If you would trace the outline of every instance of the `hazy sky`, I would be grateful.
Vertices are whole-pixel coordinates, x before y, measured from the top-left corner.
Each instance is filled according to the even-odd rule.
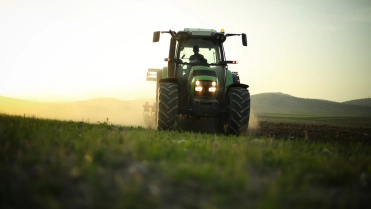
[[[250,85],[251,94],[270,92],[282,92],[298,97],[323,99],[341,102],[371,96],[371,1],[352,0],[284,0],[280,1],[256,0],[203,1],[197,0],[178,1],[164,0],[140,0],[134,1],[120,0],[31,0],[0,0],[0,95],[39,101],[74,101],[100,97],[112,97],[122,99],[150,98],[155,96],[154,83],[145,81],[145,74],[148,67],[161,67],[167,65],[163,60],[167,55],[169,38],[167,34],[162,35],[160,43],[152,43],[153,30],[182,30],[187,27],[225,29],[227,33],[247,33],[249,47],[243,47],[239,37],[231,37],[225,43],[227,59],[236,60],[240,63],[229,67],[234,71],[238,71],[242,82]]]

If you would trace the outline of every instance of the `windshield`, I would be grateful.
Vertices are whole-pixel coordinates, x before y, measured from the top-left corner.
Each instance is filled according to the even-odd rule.
[[[182,41],[181,40],[179,51],[179,57],[182,61],[184,63],[190,63],[201,62],[211,64],[218,64],[221,60],[221,55],[220,44],[218,43],[214,40],[199,38],[194,38],[196,39],[186,39]]]

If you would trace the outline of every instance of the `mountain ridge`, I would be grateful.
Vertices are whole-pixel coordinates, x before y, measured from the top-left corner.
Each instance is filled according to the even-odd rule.
[[[335,102],[333,101],[320,99],[302,98],[291,96],[291,95],[278,92],[279,93],[266,93],[256,94],[251,96],[251,107],[253,111],[257,112],[274,113],[272,112],[283,113],[297,112],[302,113],[330,113],[334,114],[365,115],[371,115],[371,106],[357,105],[347,101],[345,102]]]
[[[77,120],[75,121],[87,120],[90,122],[109,121],[113,123],[125,125],[144,125],[143,114],[143,106],[146,102],[153,103],[155,98],[149,99],[125,100],[114,98],[98,98],[73,102],[59,102],[55,103],[47,102],[38,102],[0,96],[0,113],[32,116],[32,115],[45,118],[68,120]],[[362,102],[364,99],[345,101],[347,102],[335,102],[327,100],[317,99],[301,98],[278,92],[273,93],[264,93],[251,95],[251,110],[252,114],[267,113],[282,113],[332,115],[352,115],[371,116],[371,106],[367,106],[368,98],[366,103]]]
[[[0,94],[0,101],[9,100],[15,100],[23,102],[42,103],[52,104],[69,103],[78,103],[90,101],[109,100],[115,101],[114,100],[125,102],[140,101],[151,101],[155,99],[153,98],[131,99],[129,100],[122,99],[111,97],[103,97],[87,99],[83,100],[71,101],[51,102],[47,101],[37,101],[24,99],[14,98],[16,97],[1,96]],[[338,103],[349,104],[363,106],[370,106],[371,108],[371,98],[362,98],[349,100],[342,102],[337,102],[330,100],[323,99],[309,98],[305,98],[293,96],[292,95],[280,92],[268,92],[264,93],[252,94],[251,97],[254,97],[260,95],[269,95],[274,94],[288,96],[301,99],[308,100],[316,100],[333,102]]]
[[[364,106],[371,107],[371,98],[362,98],[364,99],[359,99],[351,100],[343,102],[341,103],[355,105]]]

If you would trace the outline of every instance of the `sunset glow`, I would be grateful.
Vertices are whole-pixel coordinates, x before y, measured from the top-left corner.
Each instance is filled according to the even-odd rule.
[[[125,100],[155,98],[154,83],[144,81],[147,68],[158,68],[167,65],[163,60],[167,57],[169,36],[163,34],[159,43],[152,43],[152,32],[158,30],[181,30],[187,27],[212,28],[218,30],[223,28],[226,32],[247,34],[249,46],[243,48],[239,38],[229,38],[225,44],[227,59],[237,60],[239,64],[229,67],[234,71],[239,71],[241,82],[249,84],[251,94],[270,92],[282,92],[300,97],[343,101],[371,96],[371,68],[371,3],[364,1],[299,1],[295,0],[277,1],[193,1],[151,1],[147,0],[135,1],[91,1],[85,0],[41,1],[2,0],[0,4],[0,71],[0,95],[36,101],[78,101],[95,98],[110,97]]]

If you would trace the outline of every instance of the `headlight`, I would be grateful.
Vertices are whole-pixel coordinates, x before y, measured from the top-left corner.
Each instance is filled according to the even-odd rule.
[[[216,86],[216,82],[214,80],[212,83],[212,86]]]
[[[209,92],[215,92],[216,90],[216,88],[214,87],[209,87]]]
[[[195,89],[195,91],[202,91],[202,87],[200,86],[196,86]]]
[[[200,81],[197,80],[195,84],[198,86],[199,84],[200,86]]]

